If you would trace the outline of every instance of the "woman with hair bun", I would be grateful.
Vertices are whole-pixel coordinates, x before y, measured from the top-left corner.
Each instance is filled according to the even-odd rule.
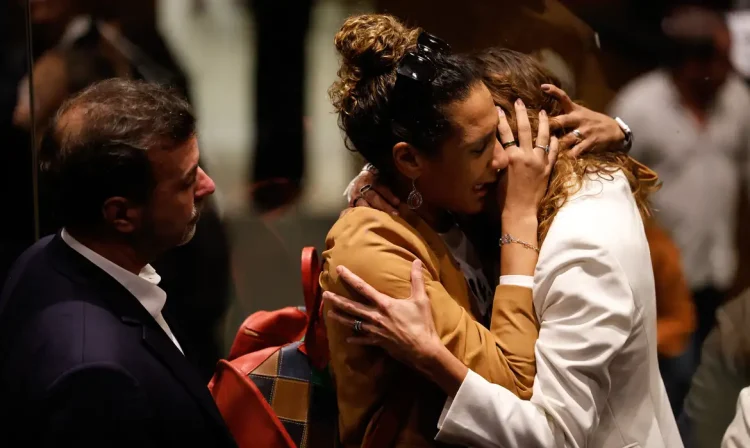
[[[511,280],[533,288],[533,317],[539,320],[539,332],[534,351],[536,370],[531,398],[466,361],[446,337],[435,309],[435,297],[427,273],[414,272],[409,292],[388,290],[378,276],[391,278],[390,266],[371,267],[381,273],[342,269],[341,281],[352,289],[325,293],[330,319],[342,327],[353,326],[361,333],[350,341],[363,351],[381,348],[440,387],[447,396],[438,424],[437,441],[479,447],[629,447],[674,448],[682,445],[659,372],[656,350],[656,316],[653,272],[642,218],[649,213],[647,197],[660,186],[655,174],[622,152],[588,153],[575,158],[567,148],[576,144],[594,145],[601,134],[592,123],[615,122],[607,118],[573,125],[578,129],[560,138],[562,150],[545,193],[526,202],[535,208],[525,221],[543,243],[535,271],[504,271],[517,255],[506,253],[514,249],[536,254],[536,246],[517,236],[509,206],[519,206],[508,195],[502,207],[501,274],[520,274]],[[547,136],[547,115],[560,127],[569,129],[574,118],[585,113],[558,88],[559,82],[530,57],[510,50],[490,49],[472,57],[495,102],[511,118],[501,121],[500,140],[512,144],[513,136],[502,131],[507,126],[517,132],[521,142],[529,128]],[[492,328],[504,328],[504,340],[525,341],[531,331],[521,326],[511,331],[509,315],[519,323],[520,317],[507,312],[492,315]],[[512,160],[503,179],[510,194],[517,179]],[[493,310],[504,309],[502,291],[498,287]],[[526,348],[522,342],[502,354],[508,359],[517,359],[512,350]],[[347,296],[346,291],[358,291],[356,301]],[[461,348],[468,351],[476,349],[470,341]]]
[[[409,297],[411,275],[423,275],[431,300],[432,317],[443,345],[460,361],[494,383],[501,384],[523,399],[530,398],[535,370],[533,349],[538,332],[529,288],[502,281],[496,288],[489,279],[497,274],[484,267],[477,252],[456,223],[457,216],[479,214],[489,202],[496,202],[494,188],[501,170],[508,181],[502,208],[502,229],[519,241],[493,257],[503,276],[532,275],[537,261],[537,234],[536,209],[545,191],[557,151],[557,139],[549,135],[549,123],[545,112],[539,113],[536,141],[533,137],[523,102],[515,103],[512,111],[499,111],[472,60],[451,53],[448,44],[419,29],[409,29],[389,15],[366,15],[348,18],[334,40],[342,59],[338,80],[329,90],[348,144],[379,170],[379,179],[404,201],[404,218],[365,207],[349,209],[335,224],[327,237],[321,281],[322,289],[355,299],[358,294],[344,285],[339,272],[344,266],[384,293],[396,297]],[[360,329],[357,324],[344,326],[328,320],[327,325],[333,375],[339,408],[339,430],[343,446],[433,446],[439,414],[446,396],[436,386],[410,375],[410,371],[380,351],[347,343]],[[519,142],[502,147],[497,137],[500,132],[506,142],[515,140],[507,123],[507,112],[519,116]]]

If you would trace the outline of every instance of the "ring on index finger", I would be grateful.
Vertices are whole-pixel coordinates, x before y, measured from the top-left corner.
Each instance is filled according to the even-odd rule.
[[[512,146],[517,146],[518,142],[514,140],[508,142],[502,143],[502,147],[505,149],[506,149]]]
[[[542,149],[545,153],[546,154],[548,154],[550,150],[550,146],[548,145],[543,146],[541,145],[535,145],[536,148],[538,148]]]

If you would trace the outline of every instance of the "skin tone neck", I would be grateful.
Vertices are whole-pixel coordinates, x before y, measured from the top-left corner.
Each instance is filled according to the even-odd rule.
[[[135,245],[122,238],[111,238],[91,232],[85,232],[78,229],[66,228],[67,232],[83,245],[115,264],[132,273],[138,275],[145,266],[156,257],[156,254],[149,254],[142,250],[138,250]]]
[[[452,215],[444,209],[431,206],[424,202],[423,205],[417,210],[417,214],[434,230],[439,233],[444,233],[450,230],[450,228],[454,225],[455,221]]]
[[[455,222],[454,218],[448,211],[443,208],[432,205],[425,201],[415,212],[434,230],[439,233],[448,232]],[[412,182],[405,178],[396,183],[393,190],[402,202],[403,204],[407,204],[408,195],[412,190]]]

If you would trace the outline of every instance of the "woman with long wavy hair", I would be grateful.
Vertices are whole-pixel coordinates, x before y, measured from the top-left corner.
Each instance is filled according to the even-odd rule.
[[[533,290],[534,310],[541,326],[535,348],[536,372],[531,400],[520,399],[503,386],[474,373],[471,367],[446,350],[434,328],[428,305],[431,291],[425,291],[419,273],[413,277],[411,299],[400,300],[342,269],[344,280],[361,293],[359,302],[326,292],[326,301],[335,309],[328,317],[348,326],[355,322],[360,332],[351,342],[363,346],[378,346],[432,380],[448,395],[438,426],[437,441],[480,447],[514,446],[533,447],[678,447],[682,445],[658,369],[656,349],[656,317],[653,273],[642,220],[649,213],[647,198],[659,185],[655,174],[624,153],[589,153],[574,157],[563,148],[535,217],[541,249],[533,278],[525,278]],[[490,49],[472,57],[483,69],[483,79],[497,105],[504,109],[514,132],[523,133],[527,120],[536,131],[541,110],[553,118],[577,107],[556,87],[560,83],[529,56],[503,49]],[[524,244],[506,232],[499,241],[503,251]],[[590,137],[590,130],[581,126],[572,133],[574,139]],[[519,97],[526,106],[525,117],[512,107]],[[511,172],[500,182],[514,182]]]

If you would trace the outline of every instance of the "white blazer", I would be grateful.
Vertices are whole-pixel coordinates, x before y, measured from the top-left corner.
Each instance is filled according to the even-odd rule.
[[[608,178],[593,177],[586,180],[580,191],[573,195],[557,214],[542,247],[534,279],[534,304],[541,326],[536,348],[537,373],[531,401],[523,401],[501,386],[492,384],[470,371],[456,396],[448,399],[438,425],[438,441],[478,447],[556,448],[561,447],[623,448],[627,447],[680,448],[682,444],[660,375],[657,361],[655,291],[649,250],[641,218],[625,176],[619,171]]]

